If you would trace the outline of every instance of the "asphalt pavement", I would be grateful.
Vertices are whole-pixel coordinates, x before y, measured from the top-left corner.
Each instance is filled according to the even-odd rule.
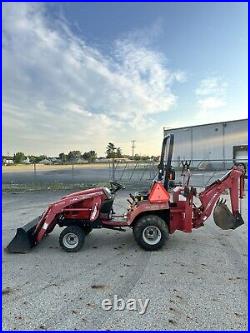
[[[243,217],[246,223],[236,230],[223,231],[216,226],[210,217],[205,226],[189,234],[178,232],[171,235],[165,247],[158,252],[146,252],[138,247],[133,238],[131,229],[124,232],[103,229],[94,231],[87,237],[83,248],[80,252],[71,254],[65,252],[59,247],[58,240],[61,229],[57,227],[53,232],[28,254],[10,254],[3,252],[3,330],[189,330],[247,330],[247,324],[247,205],[247,197],[242,202]],[[5,247],[15,234],[16,229],[40,214],[48,204],[63,196],[65,192],[39,192],[3,193],[3,247]],[[133,299],[150,300],[145,314],[141,315],[136,311],[115,311],[112,307],[111,311],[104,311],[101,306],[103,299],[113,300],[115,295],[124,300]],[[126,210],[128,191],[120,191],[117,197],[115,208],[116,213]]]

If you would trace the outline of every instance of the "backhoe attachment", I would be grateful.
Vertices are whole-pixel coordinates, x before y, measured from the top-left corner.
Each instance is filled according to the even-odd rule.
[[[216,225],[224,230],[235,229],[244,224],[244,222],[240,213],[240,201],[244,196],[244,189],[245,169],[240,165],[234,165],[224,176],[218,179],[211,184],[206,187],[204,191],[199,194],[199,198],[201,202],[201,206],[195,211],[196,213],[194,217],[194,227],[196,228],[202,226],[203,224],[213,212],[213,217]],[[226,200],[220,199],[220,197],[225,191],[229,191],[230,198],[231,204],[231,212],[226,204]]]
[[[243,224],[244,224],[244,222],[240,213],[236,212],[234,216],[226,204],[226,200],[220,199],[219,199],[216,204],[213,214],[214,221],[217,226],[224,230],[235,229]]]

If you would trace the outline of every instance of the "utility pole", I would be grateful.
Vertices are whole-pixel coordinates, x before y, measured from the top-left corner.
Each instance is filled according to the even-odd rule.
[[[132,140],[131,142],[132,144],[131,149],[132,147],[132,158],[134,158],[134,156],[135,144],[136,140]]]

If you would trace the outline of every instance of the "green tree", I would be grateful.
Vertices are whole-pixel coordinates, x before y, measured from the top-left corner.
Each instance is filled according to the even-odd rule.
[[[107,158],[114,158],[116,155],[115,151],[116,149],[114,144],[110,142],[111,143],[108,143],[106,150],[106,154]]]
[[[36,163],[36,161],[37,157],[33,155],[29,155],[29,157],[28,155],[30,163]]]
[[[64,163],[67,161],[67,155],[65,153],[61,153],[58,155],[60,160]]]
[[[90,162],[94,162],[96,160],[97,156],[96,152],[92,150],[88,152],[85,152],[82,156],[82,158]]]
[[[69,161],[73,161],[78,159],[81,158],[81,152],[79,151],[70,151],[68,155],[68,159]]]
[[[35,164],[36,163],[38,163],[45,159],[47,159],[47,156],[45,155],[41,155],[37,157],[36,158]]]
[[[120,147],[119,146],[116,150],[116,157],[124,157],[122,155],[122,151]]]
[[[18,153],[14,154],[13,159],[14,163],[18,164],[23,162],[26,158],[23,152],[16,152]]]
[[[155,161],[153,162],[158,162],[160,160],[160,156],[151,156],[151,160]]]

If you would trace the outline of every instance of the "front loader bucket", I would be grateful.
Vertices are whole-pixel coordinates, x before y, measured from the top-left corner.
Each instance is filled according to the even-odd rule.
[[[227,201],[222,199],[217,201],[217,203],[213,213],[213,217],[216,225],[220,227],[220,228],[224,230],[235,229],[241,225],[245,223],[244,222],[240,213],[238,211],[234,216],[231,212],[225,203]]]
[[[15,236],[12,240],[7,247],[7,251],[11,253],[25,253],[29,251],[33,246],[35,246],[34,232],[37,225],[40,220],[41,217],[39,216],[27,224],[20,228],[18,228]]]

